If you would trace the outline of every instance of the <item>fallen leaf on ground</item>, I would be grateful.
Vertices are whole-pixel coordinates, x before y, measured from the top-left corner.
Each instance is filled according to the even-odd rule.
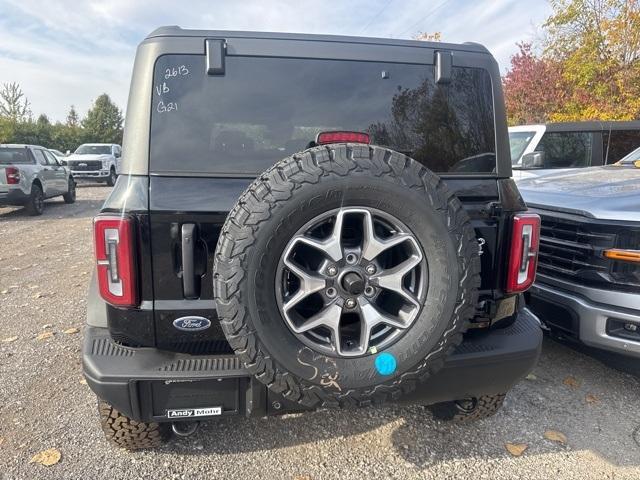
[[[576,389],[580,387],[580,381],[574,377],[572,376],[567,376],[563,381],[564,384],[572,388]]]
[[[510,443],[506,443],[505,446],[506,449],[512,456],[519,457],[528,449],[528,445],[526,444],[520,443],[516,444]]]
[[[53,332],[47,331],[40,334],[35,338],[38,340],[45,340],[50,338],[54,336]]]
[[[590,404],[600,403],[600,399],[595,395],[591,394],[587,394],[585,397],[585,401]]]
[[[63,333],[68,334],[74,334],[79,333],[79,329],[74,327],[72,328],[70,328],[63,331]]]
[[[0,291],[1,294],[8,294],[9,292],[9,290],[7,289],[2,289],[4,290]]]
[[[537,380],[538,377],[534,374],[530,373],[526,377],[525,376],[526,380],[532,380],[530,381]]]
[[[561,432],[553,430],[549,430],[544,433],[544,437],[548,440],[566,445],[567,441],[567,437]]]
[[[87,383],[86,379],[84,378],[83,378],[79,380],[79,383],[83,385],[86,385]]]
[[[9,337],[2,339],[3,344],[4,343],[8,343],[16,341],[19,337],[17,336],[11,336],[13,337]]]
[[[61,457],[60,451],[54,448],[51,448],[38,453],[32,457],[30,463],[38,463],[45,466],[51,466],[56,464],[60,461]]]

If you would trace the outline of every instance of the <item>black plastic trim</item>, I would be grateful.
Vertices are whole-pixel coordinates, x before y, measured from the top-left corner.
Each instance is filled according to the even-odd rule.
[[[127,348],[114,343],[105,328],[86,327],[83,350],[83,370],[89,386],[100,397],[131,418],[142,421],[168,421],[168,418],[153,414],[153,398],[147,397],[152,385],[171,385],[174,397],[180,397],[180,389],[187,388],[202,395],[215,397],[218,393],[212,386],[211,380],[237,378],[239,407],[230,408],[228,414],[237,412],[249,415],[261,415],[269,411],[266,405],[258,403],[274,397],[267,394],[266,387],[252,379],[235,355],[198,356],[168,352],[150,348]],[[506,328],[468,334],[465,340],[447,360],[442,370],[420,385],[417,390],[401,401],[427,405],[444,401],[491,394],[504,393],[533,369],[541,351],[542,335],[537,318],[524,308],[519,313],[515,322]],[[276,413],[286,413],[288,402],[281,401],[285,407]],[[300,406],[291,404],[290,411],[300,410]],[[246,405],[241,409],[246,398]]]

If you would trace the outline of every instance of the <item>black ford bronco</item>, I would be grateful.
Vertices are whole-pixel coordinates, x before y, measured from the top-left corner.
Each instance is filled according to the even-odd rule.
[[[535,274],[540,218],[528,213],[511,176],[511,160],[499,70],[494,58],[480,45],[312,35],[186,30],[167,26],[155,31],[138,47],[127,110],[121,177],[94,222],[96,268],[90,289],[83,352],[84,375],[97,396],[102,426],[109,440],[129,449],[157,446],[171,434],[190,435],[201,421],[229,415],[261,416],[323,408],[345,408],[395,402],[421,403],[441,419],[466,420],[485,417],[499,409],[508,390],[534,367],[541,348],[541,334],[536,318],[525,309],[520,294],[530,286]]]

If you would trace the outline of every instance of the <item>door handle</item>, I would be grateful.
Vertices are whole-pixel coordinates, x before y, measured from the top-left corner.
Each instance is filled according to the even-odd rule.
[[[181,239],[182,271],[183,293],[185,298],[197,298],[194,261],[195,243],[195,224],[183,224],[181,227]]]

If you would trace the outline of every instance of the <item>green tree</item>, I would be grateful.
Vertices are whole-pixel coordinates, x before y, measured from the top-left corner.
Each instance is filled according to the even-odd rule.
[[[13,82],[11,83],[4,83],[0,89],[0,115],[9,119],[14,122],[21,122],[26,121],[31,118],[30,104],[23,91],[18,83]]]
[[[79,116],[76,110],[74,105],[71,105],[68,113],[66,119],[66,126],[75,128],[79,126],[80,122]]]
[[[122,143],[123,127],[123,118],[121,110],[116,106],[107,94],[102,94],[97,98],[81,124],[84,129],[84,137],[87,142],[114,143]]]

